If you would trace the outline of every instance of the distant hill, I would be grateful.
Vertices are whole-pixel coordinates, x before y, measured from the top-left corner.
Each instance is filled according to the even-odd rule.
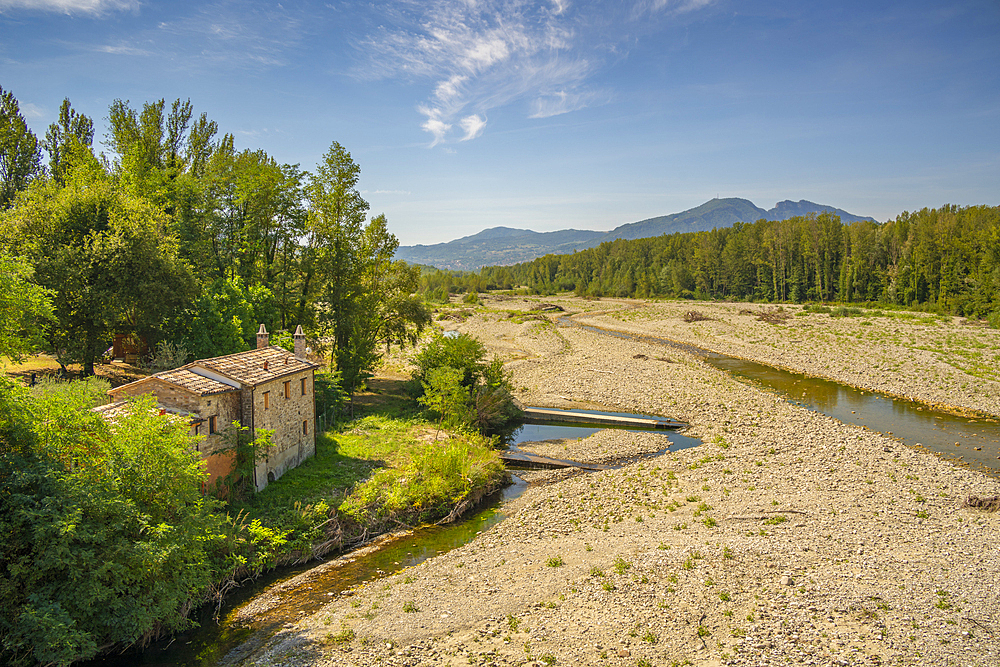
[[[840,209],[803,200],[796,202],[788,200],[777,203],[773,209],[765,210],[742,198],[712,199],[697,207],[681,212],[622,225],[608,232],[570,229],[544,233],[498,226],[446,243],[398,247],[395,257],[411,263],[432,265],[444,269],[475,270],[483,266],[516,264],[548,254],[565,254],[599,245],[607,240],[644,238],[669,234],[702,231],[731,226],[738,222],[754,222],[761,219],[782,220],[811,213],[833,212],[845,223],[866,220],[875,222],[873,218],[856,216]]]
[[[428,264],[444,269],[461,270],[476,270],[483,266],[494,265],[508,265],[530,260],[549,253],[569,253],[599,245],[606,232],[579,230],[563,230],[545,233],[501,227],[497,227],[484,230],[476,234],[448,242],[431,245],[400,246],[394,257],[411,263]]]

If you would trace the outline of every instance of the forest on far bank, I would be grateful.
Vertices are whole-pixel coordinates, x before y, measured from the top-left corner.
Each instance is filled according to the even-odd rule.
[[[566,255],[548,255],[518,265],[483,267],[478,273],[432,272],[422,275],[421,287],[433,300],[450,291],[480,292],[523,287],[544,295],[569,290],[580,296],[655,298],[721,299],[766,302],[808,302],[875,303],[943,312],[976,319],[1000,319],[1000,206],[949,206],[904,213],[885,223],[862,221],[844,225],[834,213],[800,216],[781,221],[762,220],[704,232],[683,233],[633,240],[618,240]]]

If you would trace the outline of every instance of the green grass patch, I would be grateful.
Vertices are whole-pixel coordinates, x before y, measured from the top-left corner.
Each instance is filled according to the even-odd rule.
[[[341,529],[345,547],[356,534],[377,534],[399,524],[413,525],[436,520],[448,515],[459,503],[501,486],[508,474],[489,440],[473,433],[449,433],[418,417],[369,414],[318,437],[316,455],[232,510],[275,530],[284,532],[292,550],[304,548],[332,533],[332,527]],[[377,407],[381,411],[399,415],[399,406],[390,401]]]

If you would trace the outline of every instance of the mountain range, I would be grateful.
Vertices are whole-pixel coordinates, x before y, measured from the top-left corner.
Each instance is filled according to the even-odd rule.
[[[840,209],[803,200],[778,202],[771,210],[760,209],[749,200],[738,198],[718,198],[686,211],[625,224],[607,232],[570,229],[548,232],[502,227],[495,227],[445,243],[429,245],[400,246],[394,257],[415,264],[429,265],[444,269],[463,270],[476,270],[483,266],[517,264],[548,254],[567,254],[618,239],[637,239],[676,233],[696,232],[731,226],[738,222],[755,222],[759,220],[781,220],[813,213],[831,212],[839,216],[843,224],[864,220],[875,222],[874,218],[857,216]]]

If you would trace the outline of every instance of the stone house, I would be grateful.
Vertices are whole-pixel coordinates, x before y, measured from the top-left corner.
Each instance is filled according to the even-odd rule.
[[[113,403],[104,410],[113,411],[128,396],[154,394],[161,409],[189,420],[192,435],[203,436],[196,445],[205,461],[210,475],[209,484],[232,471],[234,453],[224,433],[234,421],[248,429],[251,438],[256,438],[258,429],[272,430],[272,448],[255,469],[253,482],[258,491],[293,467],[315,454],[315,420],[314,376],[317,365],[306,358],[305,336],[300,325],[294,335],[294,353],[269,344],[269,335],[262,324],[257,335],[257,349],[215,358],[198,360],[172,370],[161,372],[108,391]]]

